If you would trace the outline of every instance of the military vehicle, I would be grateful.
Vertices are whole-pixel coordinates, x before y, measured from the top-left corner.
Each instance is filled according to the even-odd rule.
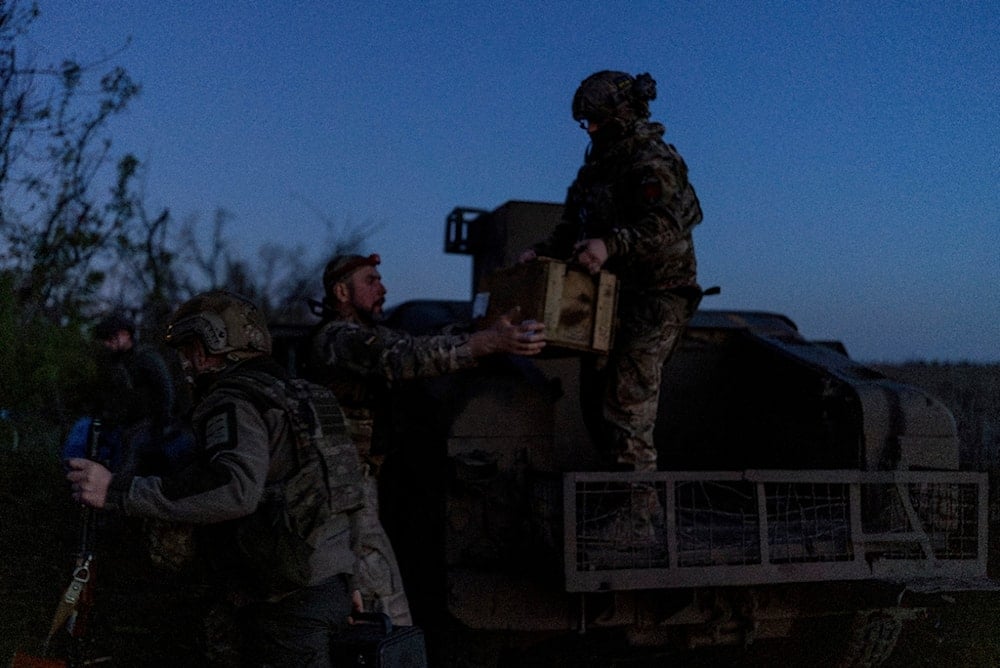
[[[579,399],[579,354],[489,359],[473,371],[404,384],[393,396],[393,447],[382,483],[382,514],[396,547],[418,623],[426,627],[431,649],[437,633],[448,633],[435,657],[443,665],[615,665],[624,658],[715,645],[743,646],[765,638],[801,638],[812,629],[825,644],[820,664],[878,666],[892,651],[903,625],[937,600],[930,592],[981,585],[987,577],[987,475],[962,469],[954,417],[938,400],[851,360],[840,343],[807,341],[788,317],[770,312],[700,309],[692,319],[680,348],[665,367],[656,437],[661,471],[650,473],[602,471]],[[487,275],[515,263],[518,253],[554,226],[562,211],[558,204],[512,201],[492,211],[455,208],[446,218],[445,251],[472,255],[472,282],[469,301],[411,301],[393,308],[387,324],[421,334],[472,323],[474,296]],[[628,531],[636,484],[655,488],[660,506],[653,535],[638,541]]]

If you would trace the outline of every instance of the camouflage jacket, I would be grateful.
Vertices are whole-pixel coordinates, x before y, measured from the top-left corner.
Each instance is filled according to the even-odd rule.
[[[631,131],[607,145],[590,149],[576,179],[569,188],[562,221],[546,240],[534,246],[536,253],[564,259],[569,258],[574,243],[587,238],[601,238],[607,245],[609,258],[604,268],[616,274],[624,291],[660,290],[696,285],[696,262],[691,230],[703,219],[699,201],[688,179],[686,165],[676,149],[663,141],[664,127],[661,123],[639,121]]]
[[[362,458],[366,460],[371,452],[383,452],[386,446],[384,432],[389,409],[389,392],[395,382],[406,380],[432,377],[469,368],[477,365],[468,344],[469,334],[449,334],[417,336],[379,325],[368,326],[354,320],[334,319],[321,325],[312,340],[314,368],[319,369],[315,379],[333,390],[342,404],[348,420],[348,428]]]
[[[345,504],[332,503],[335,512],[324,514],[322,530],[306,539],[307,545],[289,546],[289,537],[282,533],[289,496],[285,490],[286,483],[302,484],[296,477],[302,462],[297,426],[286,407],[261,396],[258,377],[266,375],[275,387],[286,388],[289,381],[277,363],[265,358],[251,359],[224,370],[194,408],[193,422],[197,445],[197,460],[173,476],[114,476],[106,505],[130,515],[209,526],[199,532],[199,549],[206,546],[210,559],[226,569],[231,585],[254,598],[268,598],[303,585],[316,584],[338,574],[351,574],[354,565],[349,514],[360,506],[360,487]],[[323,481],[330,489],[347,489],[360,483],[357,458],[347,439],[342,437],[342,466],[329,467],[332,480]],[[318,499],[302,494],[303,503],[316,503]],[[299,509],[301,515],[310,515],[310,509]]]

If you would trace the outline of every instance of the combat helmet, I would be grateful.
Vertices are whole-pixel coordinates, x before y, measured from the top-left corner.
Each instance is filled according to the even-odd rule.
[[[271,352],[271,336],[262,312],[249,300],[238,294],[223,290],[216,290],[197,295],[180,306],[171,318],[166,335],[166,344],[173,346],[179,346],[195,337],[201,340],[207,353],[224,355],[233,362]]]
[[[590,75],[582,81],[574,96],[572,104],[573,118],[580,122],[589,121],[604,123],[614,120],[627,124],[638,119],[644,119],[650,117],[649,102],[656,99],[656,81],[647,73],[638,74],[634,77],[624,72],[605,70]]]

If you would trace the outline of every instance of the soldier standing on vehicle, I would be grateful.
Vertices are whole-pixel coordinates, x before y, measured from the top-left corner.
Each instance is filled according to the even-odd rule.
[[[410,379],[427,378],[469,369],[477,365],[480,358],[497,353],[536,355],[545,346],[544,325],[540,323],[511,324],[509,319],[501,318],[494,327],[469,334],[463,333],[416,336],[380,325],[387,292],[377,268],[380,263],[379,255],[364,256],[351,254],[334,257],[326,266],[323,278],[325,295],[322,305],[322,319],[311,339],[317,380],[333,389],[344,409],[349,431],[361,457],[365,474],[366,513],[376,508],[378,493],[376,482],[388,444],[390,392],[395,383]],[[368,545],[371,574],[383,574],[377,588],[380,600],[374,605],[395,617],[393,610],[408,610],[396,559],[390,543]],[[377,512],[370,516],[377,521]]]
[[[166,342],[177,348],[195,389],[194,426],[198,448],[195,462],[178,473],[163,477],[115,475],[99,464],[85,459],[69,459],[73,498],[86,505],[129,515],[202,525],[199,548],[207,545],[209,562],[217,567],[241,636],[236,642],[243,665],[330,666],[328,632],[345,624],[353,606],[348,583],[356,561],[351,545],[351,516],[361,508],[360,469],[355,450],[343,431],[342,416],[331,393],[325,390],[306,395],[270,357],[271,337],[262,315],[250,301],[232,293],[217,290],[197,296],[180,307],[171,319]]]
[[[519,262],[529,262],[541,255],[574,260],[594,274],[604,268],[617,276],[620,290],[614,346],[605,363],[586,359],[581,377],[585,418],[601,414],[604,422],[596,428],[601,447],[608,450],[613,467],[629,470],[656,471],[658,454],[652,437],[658,408],[662,368],[680,341],[683,331],[703,295],[696,279],[696,262],[691,230],[703,219],[698,199],[688,179],[686,164],[673,146],[663,142],[664,125],[650,121],[649,102],[656,98],[656,82],[649,74],[629,75],[623,72],[601,71],[586,78],[575,93],[571,112],[592,139],[583,164],[568,191],[562,220],[547,239],[522,252]]]

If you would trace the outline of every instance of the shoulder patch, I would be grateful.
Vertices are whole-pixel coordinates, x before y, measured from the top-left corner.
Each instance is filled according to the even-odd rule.
[[[205,417],[203,424],[203,442],[206,451],[210,453],[235,448],[237,435],[235,407],[230,402],[217,408]]]

